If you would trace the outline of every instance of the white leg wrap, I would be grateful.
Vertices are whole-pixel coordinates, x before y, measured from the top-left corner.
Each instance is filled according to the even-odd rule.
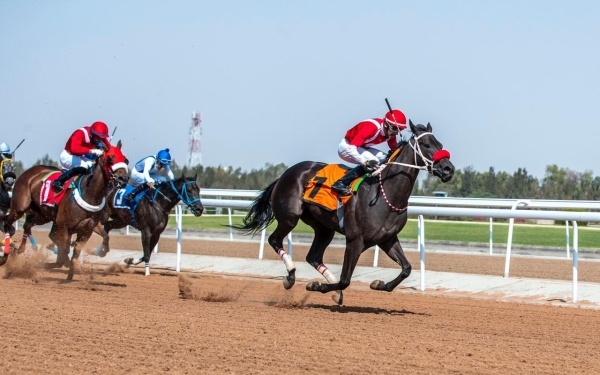
[[[317,266],[317,271],[321,273],[330,284],[338,283],[339,281],[335,276],[325,265],[321,264],[318,268]]]
[[[149,276],[150,274],[149,267],[145,267],[145,276]]]
[[[293,270],[295,270],[295,266],[293,262],[289,256],[283,249],[279,249],[278,253],[285,265],[288,272],[290,272]]]

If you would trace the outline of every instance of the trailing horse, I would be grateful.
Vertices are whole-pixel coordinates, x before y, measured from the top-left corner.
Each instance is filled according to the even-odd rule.
[[[136,265],[145,261],[145,276],[149,275],[149,263],[152,251],[158,242],[162,233],[166,227],[171,210],[181,201],[185,204],[195,216],[201,216],[204,208],[200,200],[200,189],[196,183],[197,175],[193,177],[187,177],[183,176],[172,181],[164,182],[156,186],[154,190],[148,190],[134,207],[133,212],[122,204],[126,190],[114,189],[108,196],[108,203],[102,220],[93,231],[103,237],[103,244],[97,251],[97,255],[103,257],[110,251],[109,244],[109,232],[113,229],[118,229],[130,225],[141,231],[141,237],[144,255],[138,262],[134,262],[133,258],[126,258],[125,263]],[[120,203],[119,207],[115,207],[115,198]]]
[[[125,185],[128,180],[127,160],[121,151],[121,141],[116,146],[106,150],[104,154],[96,160],[91,172],[75,180],[73,188],[64,188],[64,196],[58,205],[51,205],[43,204],[42,188],[47,193],[51,189],[49,181],[45,181],[47,176],[54,172],[61,172],[57,167],[40,165],[32,167],[24,172],[16,181],[10,206],[10,211],[4,221],[5,241],[4,262],[9,251],[8,246],[11,237],[15,232],[14,223],[26,213],[26,218],[23,228],[24,234],[17,253],[23,252],[33,226],[53,222],[49,237],[58,246],[57,262],[46,264],[47,268],[59,268],[64,265],[70,267],[67,280],[72,280],[74,272],[73,260],[77,259],[81,250],[93,232],[94,228],[100,220],[101,212],[105,204],[105,196],[110,184]],[[74,246],[72,259],[69,258],[72,234],[77,234]]]
[[[295,265],[283,248],[283,240],[301,220],[313,228],[315,236],[305,260],[321,273],[329,283],[312,282],[307,285],[306,290],[323,292],[340,291],[332,297],[339,304],[344,303],[341,291],[349,286],[352,275],[362,251],[377,245],[393,260],[401,266],[402,270],[398,277],[387,283],[380,280],[373,281],[371,289],[390,292],[411,273],[411,266],[402,249],[397,236],[406,224],[408,200],[420,170],[425,170],[440,178],[444,182],[448,182],[454,174],[454,167],[449,159],[449,155],[432,133],[432,126],[415,125],[409,121],[412,136],[409,140],[400,143],[383,170],[379,170],[378,176],[371,176],[365,179],[345,205],[343,217],[334,210],[328,210],[318,205],[305,202],[302,198],[308,183],[327,164],[309,161],[299,163],[286,170],[279,179],[270,184],[254,202],[242,225],[235,227],[248,233],[257,233],[277,219],[277,227],[267,240],[285,264],[288,274],[284,279],[284,287],[289,290],[295,283]],[[340,279],[336,278],[323,263],[324,251],[333,239],[335,231],[346,236],[346,249]]]
[[[0,162],[0,219],[4,218],[4,217],[8,212],[10,206],[11,194],[16,178],[16,167],[13,159],[5,159]]]

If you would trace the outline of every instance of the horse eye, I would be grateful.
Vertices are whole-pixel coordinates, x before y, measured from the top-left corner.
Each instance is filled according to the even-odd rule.
[[[424,146],[426,148],[430,148],[430,144],[429,143],[425,143]]]

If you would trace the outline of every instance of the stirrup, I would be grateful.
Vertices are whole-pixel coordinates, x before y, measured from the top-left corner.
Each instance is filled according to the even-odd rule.
[[[331,189],[335,191],[340,195],[345,196],[351,195],[353,194],[349,187],[346,186],[338,187],[334,185],[332,185]]]
[[[63,190],[64,189],[64,185],[60,182],[57,180],[56,180],[52,182],[51,186],[55,189],[59,190]]]

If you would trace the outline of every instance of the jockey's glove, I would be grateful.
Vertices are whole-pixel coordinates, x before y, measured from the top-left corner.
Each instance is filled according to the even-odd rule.
[[[95,155],[98,156],[102,156],[104,152],[103,150],[97,149],[92,149],[91,151],[90,149],[90,153]]]

